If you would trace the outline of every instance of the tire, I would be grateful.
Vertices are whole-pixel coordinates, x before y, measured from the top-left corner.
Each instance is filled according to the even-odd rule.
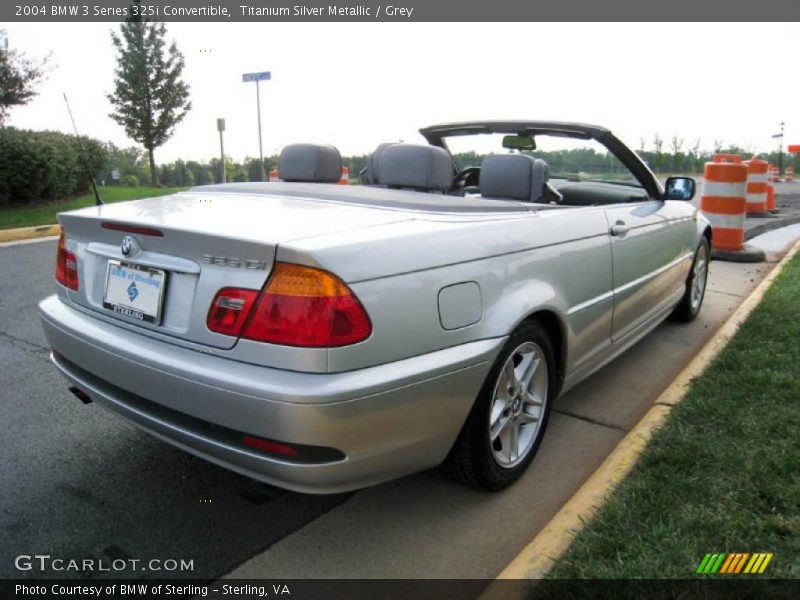
[[[710,259],[709,244],[707,239],[704,235],[695,253],[692,265],[686,280],[684,296],[671,314],[671,319],[680,322],[690,322],[694,320],[701,310],[705,294]]]
[[[520,326],[507,341],[490,371],[471,411],[455,443],[443,465],[443,469],[447,475],[463,483],[490,491],[504,489],[518,479],[531,463],[543,438],[549,416],[551,401],[556,389],[556,373],[553,347],[548,335],[539,323],[532,321]]]

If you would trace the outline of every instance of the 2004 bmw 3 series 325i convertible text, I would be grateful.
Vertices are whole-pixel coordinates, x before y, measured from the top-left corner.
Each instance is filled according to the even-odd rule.
[[[541,442],[554,398],[618,355],[668,316],[690,322],[699,312],[705,292],[711,228],[689,201],[696,191],[694,179],[674,177],[663,186],[636,155],[602,127],[554,122],[476,122],[434,126],[420,130],[428,144],[383,143],[369,158],[358,186],[338,186],[342,167],[339,152],[331,146],[296,144],[281,152],[280,182],[203,186],[175,195],[83,209],[58,215],[63,230],[56,263],[57,293],[41,302],[40,313],[54,362],[78,397],[98,402],[161,439],[229,469],[289,489],[323,494],[359,488],[439,465],[461,481],[495,491],[511,484],[528,466]]]

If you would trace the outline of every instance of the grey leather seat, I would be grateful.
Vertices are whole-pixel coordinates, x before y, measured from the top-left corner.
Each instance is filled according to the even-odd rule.
[[[386,146],[383,150],[377,165],[377,183],[388,187],[399,188],[408,188],[416,190],[446,192],[452,185],[454,174],[454,167],[451,157],[444,149],[432,146],[398,143]]]
[[[528,202],[548,203],[561,201],[561,195],[548,184],[549,174],[549,168],[545,161],[521,154],[492,154],[483,159],[480,172],[480,187],[481,195],[486,198],[509,199]]]
[[[342,160],[339,152],[334,146],[301,143],[285,146],[281,153],[279,163],[279,171],[281,179],[288,182],[302,182],[335,183],[340,181],[342,173]]]
[[[376,148],[368,157],[367,160],[366,165],[359,174],[360,182],[365,185],[377,185],[378,177],[378,165],[385,148],[394,144],[393,142],[379,144]]]

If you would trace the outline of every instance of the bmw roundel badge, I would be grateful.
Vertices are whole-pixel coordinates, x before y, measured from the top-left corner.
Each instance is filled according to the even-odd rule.
[[[130,236],[125,236],[122,241],[121,248],[122,254],[125,256],[129,256],[133,248],[133,238]]]

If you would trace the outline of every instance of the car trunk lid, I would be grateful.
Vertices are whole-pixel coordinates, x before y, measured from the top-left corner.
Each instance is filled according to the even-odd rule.
[[[270,274],[278,245],[293,240],[374,226],[408,219],[402,213],[355,206],[334,205],[303,199],[194,192],[95,207],[59,214],[59,220],[66,233],[68,248],[78,256],[79,289],[65,291],[70,301],[130,327],[140,328],[143,332],[223,349],[233,347],[237,338],[210,331],[206,325],[208,311],[217,292],[226,287],[261,290]]]

